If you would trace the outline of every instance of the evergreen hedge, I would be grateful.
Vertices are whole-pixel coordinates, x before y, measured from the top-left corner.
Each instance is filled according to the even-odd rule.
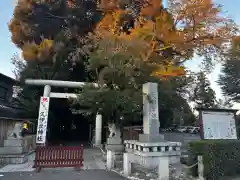
[[[218,180],[225,176],[233,176],[240,175],[240,141],[238,140],[203,140],[199,141],[194,141],[189,143],[188,149],[188,153],[189,155],[187,164],[190,165],[195,164],[197,161],[197,156],[200,155],[203,157],[204,171],[204,177],[208,180]],[[191,168],[190,172],[193,176],[197,176],[197,166]]]

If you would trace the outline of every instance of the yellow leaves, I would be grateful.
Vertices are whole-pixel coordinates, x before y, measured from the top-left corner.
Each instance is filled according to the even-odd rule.
[[[53,50],[53,42],[52,40],[44,39],[38,47],[38,60],[42,62],[49,60],[50,57],[51,59],[51,55]]]
[[[44,39],[39,46],[40,51],[42,49],[51,49],[53,46],[53,40]]]
[[[38,52],[38,46],[34,43],[25,43],[22,49],[22,55],[25,60],[29,61],[33,60],[37,60],[36,59]]]
[[[158,9],[160,9],[162,6],[162,0],[154,0],[150,1],[150,2],[153,8]]]
[[[154,30],[154,23],[151,21],[146,21],[145,23],[140,26],[141,25],[136,24],[136,27],[135,28],[131,30],[131,36],[134,36],[144,39],[148,38],[150,35],[151,37],[155,34],[153,34]]]
[[[162,6],[162,0],[153,0],[149,1],[146,3],[144,5],[141,9],[140,14],[141,16],[154,17],[160,10],[161,12]]]
[[[175,29],[172,17],[170,13],[165,10],[162,10],[155,18],[156,30],[164,32],[169,32],[173,31],[174,27]]]
[[[103,18],[97,26],[96,31],[110,31],[112,24],[112,23],[114,20],[112,13],[106,13]]]
[[[112,33],[117,33],[115,32],[119,31],[120,26],[119,25],[121,16],[125,15],[126,14],[124,10],[119,9],[119,10],[116,11],[112,13],[113,17],[113,21],[112,24],[113,22]]]
[[[106,12],[106,13],[101,21],[99,22],[95,31],[97,31],[99,33],[105,33],[102,31],[108,31],[113,33],[114,35],[119,29],[118,24],[121,16],[126,12],[120,9],[118,10],[117,10],[113,12]]]
[[[22,55],[25,60],[32,61],[38,61],[43,62],[47,60],[50,56],[53,50],[53,40],[44,39],[40,44],[41,45],[38,45],[32,42],[24,44],[22,50]]]
[[[104,11],[105,12],[109,12],[107,13],[112,12],[113,12],[118,9],[118,1],[116,0],[99,0],[99,5],[98,5],[100,9]]]
[[[182,76],[186,74],[185,69],[183,66],[179,66],[168,64],[170,65],[164,65],[158,66],[157,70],[155,70],[152,74],[152,76],[165,77],[171,77]]]
[[[34,2],[34,0],[18,0],[17,5],[18,7],[22,7],[29,10],[32,9],[32,5]]]

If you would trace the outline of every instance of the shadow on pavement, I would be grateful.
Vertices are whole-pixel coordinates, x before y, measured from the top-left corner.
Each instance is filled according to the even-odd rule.
[[[89,180],[125,180],[127,179],[113,172],[111,172],[103,170],[87,170],[73,171],[51,170],[43,170],[39,173],[33,172],[17,172],[1,173],[0,180]]]

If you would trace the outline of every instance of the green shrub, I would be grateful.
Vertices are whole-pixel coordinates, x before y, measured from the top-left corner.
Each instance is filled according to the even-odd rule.
[[[218,180],[222,178],[220,177],[227,176],[235,176],[240,174],[240,141],[238,140],[203,140],[199,141],[189,142],[188,150],[189,156],[187,165],[188,164],[195,164],[197,161],[197,156],[200,155],[203,157],[204,171],[204,177],[208,180]],[[191,171],[190,171],[193,176],[197,176],[197,166],[193,167],[195,168],[191,168]]]

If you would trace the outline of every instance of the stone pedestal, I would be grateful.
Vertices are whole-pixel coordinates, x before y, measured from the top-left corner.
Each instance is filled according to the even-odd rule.
[[[159,135],[144,134],[139,134],[139,141],[142,142],[164,142],[165,140],[164,139],[164,135],[158,134]]]
[[[111,151],[114,157],[114,161],[119,161],[123,159],[124,145],[122,143],[122,139],[120,138],[111,137],[107,139],[107,143],[106,148],[107,151]]]
[[[106,148],[108,150],[116,151],[117,152],[121,151],[121,153],[124,149],[124,145],[122,143],[122,139],[120,138],[111,137],[107,139],[107,143]]]
[[[4,162],[4,164],[21,164],[26,162],[28,158],[29,153],[33,152],[35,148],[35,140],[36,136],[25,136],[27,137],[20,138],[8,137],[8,139],[4,140],[4,146],[2,147],[0,147],[0,160],[1,158]]]
[[[181,143],[179,142],[165,142],[149,143],[145,143],[134,140],[129,140],[124,142],[125,146],[125,150],[127,153],[131,153],[143,158],[144,159],[145,165],[143,164],[144,167],[148,168],[152,168],[152,166],[155,166],[154,159],[154,158],[163,157],[168,157],[169,159],[170,164],[175,163],[180,161],[181,152],[180,147],[181,147]]]
[[[121,161],[123,159],[123,155],[124,147],[121,136],[121,130],[118,125],[117,125],[114,123],[109,123],[108,126],[110,133],[106,143],[106,148],[107,152],[110,151],[111,151],[112,156],[114,163],[117,161]]]
[[[146,143],[133,140],[124,141],[126,153],[124,153],[124,172],[125,176],[129,176],[131,173],[131,168],[133,164],[136,164],[141,166],[144,168],[149,169],[153,169],[158,168],[158,170],[159,180],[168,180],[169,178],[169,164],[174,163],[176,163],[176,161],[180,161],[180,157],[181,153],[180,149],[181,143],[177,142],[158,142],[154,143],[152,142]]]

